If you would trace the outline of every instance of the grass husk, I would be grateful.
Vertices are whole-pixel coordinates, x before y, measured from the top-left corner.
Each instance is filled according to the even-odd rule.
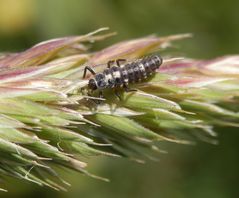
[[[89,173],[86,169],[88,158],[96,156],[125,157],[141,162],[147,159],[155,160],[160,153],[165,153],[160,148],[160,142],[171,142],[185,144],[191,144],[198,139],[212,143],[217,143],[216,134],[213,130],[214,126],[227,127],[238,127],[239,69],[239,56],[228,56],[210,60],[197,60],[185,58],[168,58],[170,54],[163,56],[164,63],[152,78],[133,85],[137,92],[127,93],[122,90],[120,92],[122,100],[113,95],[113,90],[105,90],[103,99],[100,104],[96,104],[93,99],[88,97],[83,90],[87,91],[87,79],[82,79],[83,70],[85,65],[92,65],[98,72],[103,70],[110,59],[125,58],[131,61],[153,53],[160,53],[174,41],[190,37],[190,34],[175,35],[163,37],[153,36],[120,42],[101,50],[94,52],[90,51],[89,46],[112,35],[101,33],[106,30],[106,27],[85,35],[55,39],[41,43],[25,51],[19,53],[9,54],[0,58],[0,161],[0,173],[3,178],[12,177],[22,179],[58,190],[66,190],[67,183],[60,179],[54,167],[66,167],[98,179],[107,180]],[[97,98],[97,93],[93,96]]]

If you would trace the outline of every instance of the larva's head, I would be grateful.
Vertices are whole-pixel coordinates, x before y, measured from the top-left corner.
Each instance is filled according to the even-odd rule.
[[[93,91],[94,90],[98,89],[97,88],[97,84],[95,79],[90,79],[88,83],[88,88]]]
[[[106,88],[107,84],[105,80],[105,75],[101,73],[97,74],[96,74],[94,78],[90,79],[88,83],[88,88],[92,90],[92,91],[97,89],[101,90]]]

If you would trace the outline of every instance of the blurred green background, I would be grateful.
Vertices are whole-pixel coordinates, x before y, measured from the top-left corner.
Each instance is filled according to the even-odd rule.
[[[239,52],[239,0],[220,1],[216,0],[135,0],[27,0],[0,0],[0,51],[18,51],[23,50],[41,41],[57,37],[87,33],[100,27],[108,26],[113,31],[117,31],[118,35],[97,45],[102,47],[124,39],[140,37],[154,33],[161,35],[190,32],[194,34],[194,38],[177,44],[175,50],[186,56],[197,58],[211,58],[227,54],[235,54]],[[66,171],[64,177],[73,184],[68,193],[57,192],[24,182],[11,180],[7,181],[10,193],[1,193],[0,197],[15,198],[21,198],[42,197],[47,198],[54,197],[58,198],[97,197],[107,198],[114,197],[118,198],[127,197],[142,197],[152,198],[156,197],[177,198],[191,197],[198,198],[224,198],[239,197],[238,187],[239,177],[239,146],[238,142],[239,136],[238,130],[225,128],[218,130],[220,144],[216,146],[200,142],[195,146],[187,146],[171,144],[162,145],[170,154],[159,156],[160,162],[148,162],[143,165],[123,159],[94,158],[89,160],[90,171],[111,179],[110,183],[101,182],[75,173]]]

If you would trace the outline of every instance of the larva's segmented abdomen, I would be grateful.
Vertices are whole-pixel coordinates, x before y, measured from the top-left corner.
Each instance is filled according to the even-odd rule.
[[[150,56],[142,59],[142,60],[135,62],[133,62],[125,66],[127,71],[128,71],[129,77],[129,82],[132,83],[141,81],[145,79],[151,75],[151,74],[155,73],[156,69],[158,69],[162,63],[162,60],[160,56],[154,55],[155,56]]]
[[[162,63],[162,59],[161,57],[157,55],[152,55],[154,56],[149,56],[137,61],[131,62],[124,65],[119,66],[115,66],[106,69],[101,73],[96,74],[91,83],[96,85],[96,89],[101,89],[119,87],[130,84],[134,83],[139,82],[147,78],[154,73],[155,73]]]

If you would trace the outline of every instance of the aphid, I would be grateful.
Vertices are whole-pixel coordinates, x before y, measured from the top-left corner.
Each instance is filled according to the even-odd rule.
[[[88,87],[92,92],[99,89],[99,97],[102,98],[103,96],[103,90],[107,88],[115,88],[115,93],[120,99],[120,97],[116,89],[122,86],[127,92],[132,91],[136,91],[138,90],[131,89],[127,86],[130,84],[136,83],[148,78],[150,76],[155,73],[156,69],[158,69],[162,63],[162,58],[158,55],[152,55],[139,60],[127,63],[125,59],[110,60],[107,64],[109,66],[101,73],[96,73],[91,67],[87,66],[84,69],[83,78],[85,78],[87,70],[91,72],[95,76],[88,81]],[[112,65],[115,63],[116,61],[116,65]]]

